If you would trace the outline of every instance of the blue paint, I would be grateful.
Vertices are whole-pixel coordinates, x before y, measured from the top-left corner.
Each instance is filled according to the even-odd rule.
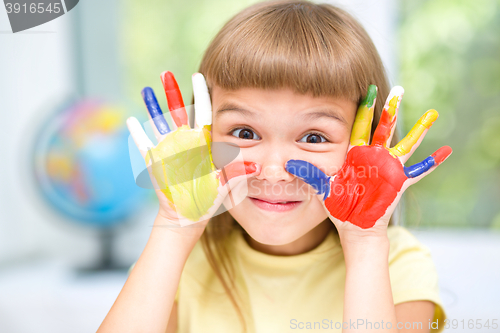
[[[330,177],[325,174],[318,168],[312,164],[308,162],[301,160],[289,160],[285,166],[287,172],[291,173],[311,186],[317,191],[317,194],[325,194],[323,200],[327,198],[330,192]]]
[[[407,177],[412,178],[416,177],[422,174],[427,171],[432,167],[435,165],[435,161],[433,157],[429,155],[426,159],[419,163],[413,165],[409,167],[404,167],[404,171]]]
[[[170,129],[164,117],[161,109],[155,96],[153,89],[149,87],[145,87],[141,93],[149,113],[154,122],[157,129],[158,129],[159,133],[163,135],[169,133]]]

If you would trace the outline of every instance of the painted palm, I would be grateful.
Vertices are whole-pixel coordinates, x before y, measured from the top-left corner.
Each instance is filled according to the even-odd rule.
[[[389,220],[404,191],[411,185],[417,182],[431,172],[451,154],[452,150],[447,146],[442,147],[423,161],[405,168],[404,164],[417,148],[428,130],[439,115],[435,110],[429,110],[420,118],[405,138],[392,148],[389,147],[394,131],[399,107],[404,91],[402,87],[397,86],[392,89],[387,99],[378,125],[374,133],[371,145],[369,143],[377,90],[376,86],[370,85],[367,96],[359,106],[351,134],[350,144],[344,164],[336,175],[329,177],[314,165],[302,160],[289,160],[286,164],[287,171],[295,175],[310,185],[321,195],[325,207],[331,219],[340,228],[346,222],[364,229],[371,228],[376,225],[387,226]]]
[[[158,144],[155,147],[136,118],[128,118],[127,125],[132,137],[143,157],[150,177],[160,202],[160,207],[169,219],[176,220],[183,226],[206,220],[216,214],[226,210],[221,205],[229,209],[239,203],[246,195],[246,178],[258,173],[260,169],[255,163],[243,161],[238,147],[228,144],[211,142],[211,129],[212,113],[210,97],[203,74],[197,73],[192,76],[195,101],[195,128],[190,128],[186,111],[178,85],[171,72],[164,72],[161,77],[168,103],[170,113],[176,128],[171,130],[165,119],[152,89],[147,87],[142,90],[142,94]]]

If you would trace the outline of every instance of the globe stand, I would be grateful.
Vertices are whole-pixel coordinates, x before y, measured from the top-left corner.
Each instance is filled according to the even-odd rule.
[[[127,272],[131,265],[124,265],[117,262],[113,253],[113,249],[116,238],[117,228],[105,228],[103,229],[99,229],[98,234],[100,253],[97,263],[93,265],[85,267],[80,267],[76,269],[79,274],[90,274],[104,272]]]

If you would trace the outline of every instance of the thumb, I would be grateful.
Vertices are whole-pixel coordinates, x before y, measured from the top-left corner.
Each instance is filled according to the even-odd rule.
[[[210,216],[211,217],[218,214],[235,207],[237,204],[241,203],[248,193],[247,179],[257,175],[261,172],[261,166],[253,162],[242,162],[234,162],[216,171],[219,181],[219,185],[217,189],[218,195],[214,203],[214,210]],[[218,208],[224,203],[222,211]]]
[[[224,185],[228,184],[230,189],[232,188],[242,181],[259,174],[261,170],[261,166],[257,163],[246,161],[238,161],[227,165],[218,171],[218,177],[220,181],[220,185],[218,186],[227,187]]]
[[[127,127],[131,136],[133,140],[140,152],[143,158],[145,158],[148,150],[154,147],[154,145],[145,132],[138,120],[134,117],[131,117],[126,120]]]

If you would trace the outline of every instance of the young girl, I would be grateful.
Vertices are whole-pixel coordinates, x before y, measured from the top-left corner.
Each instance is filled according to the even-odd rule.
[[[260,3],[245,9],[230,20],[211,42],[193,79],[196,129],[190,128],[178,87],[170,71],[161,75],[175,128],[170,129],[150,88],[144,88],[143,93],[158,143],[155,147],[135,118],[128,119],[127,125],[146,162],[160,202],[160,209],[148,242],[118,297],[98,331],[103,332],[292,332],[298,330],[348,332],[419,332],[442,331],[445,315],[439,295],[436,271],[428,249],[404,228],[390,224],[390,218],[404,190],[434,170],[452,151],[444,146],[422,162],[408,168],[404,165],[437,117],[437,111],[429,110],[400,143],[394,134],[396,119],[403,92],[400,86],[390,91],[381,60],[372,42],[360,24],[345,12],[330,5],[291,0]],[[239,148],[238,158],[221,158],[215,147],[215,141]],[[204,141],[214,141],[211,148],[203,149]]]

